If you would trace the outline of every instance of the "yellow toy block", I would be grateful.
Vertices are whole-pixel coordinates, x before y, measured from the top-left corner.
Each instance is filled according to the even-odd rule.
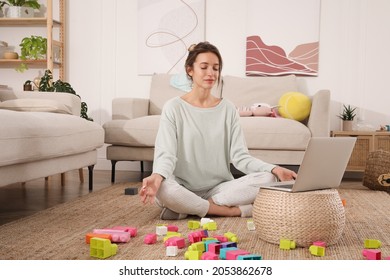
[[[209,222],[203,225],[203,227],[204,230],[211,230],[209,231],[217,230],[217,223],[215,222]]]
[[[202,252],[198,251],[191,251],[189,250],[185,252],[185,259],[188,260],[200,260],[202,255]]]
[[[325,255],[325,247],[318,246],[314,245],[311,245],[309,248],[310,253],[313,255],[317,256],[321,256],[321,257]]]
[[[200,228],[200,223],[199,221],[191,220],[189,221],[188,222],[188,228],[191,229],[196,229]]]
[[[226,232],[228,233],[224,233],[224,235],[227,239],[228,237],[228,241],[238,243],[238,239],[237,235],[231,232]]]
[[[109,239],[105,239],[95,237],[90,239],[90,256],[98,258],[103,259],[110,257],[116,254],[117,252],[117,248],[118,248],[117,244],[111,244],[111,242]]]
[[[189,252],[190,251],[195,251],[204,252],[206,251],[206,247],[204,242],[197,242],[192,244],[188,247]]]
[[[280,241],[279,248],[282,249],[287,250],[294,249],[296,248],[296,244],[295,241],[294,241],[287,239],[280,239]]]
[[[373,239],[366,239],[364,242],[364,248],[369,249],[377,249],[381,247],[381,241]]]

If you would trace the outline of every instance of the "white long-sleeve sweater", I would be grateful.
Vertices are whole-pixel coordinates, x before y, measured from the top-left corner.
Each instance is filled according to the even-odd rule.
[[[275,165],[264,162],[249,155],[247,147],[239,121],[239,115],[234,105],[223,98],[217,106],[210,108],[201,108],[193,106],[178,96],[168,101],[164,106],[162,113],[156,141],[153,168],[153,172],[168,178],[173,174],[178,182],[193,191],[201,191],[210,189],[223,182],[234,179],[229,169],[231,162],[237,169],[246,174],[264,171],[271,172]]]

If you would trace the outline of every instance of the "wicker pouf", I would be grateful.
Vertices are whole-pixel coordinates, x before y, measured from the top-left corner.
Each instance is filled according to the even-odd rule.
[[[363,180],[363,185],[371,189],[376,190],[386,191],[390,193],[390,152],[382,150],[378,150],[369,153],[367,158],[365,170]]]
[[[345,210],[337,190],[333,189],[296,193],[260,189],[254,203],[253,212],[253,219],[256,226],[256,231],[261,239],[270,243],[279,244],[281,239],[289,239],[296,242],[296,246],[303,247],[309,247],[315,241],[323,241],[330,245],[334,244],[338,241],[342,234],[345,226]]]

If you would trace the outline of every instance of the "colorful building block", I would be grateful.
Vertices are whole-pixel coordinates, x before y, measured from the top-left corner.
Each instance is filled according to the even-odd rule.
[[[322,241],[314,241],[312,245],[323,247],[326,247],[326,242]]]
[[[177,232],[172,232],[168,231],[166,235],[163,239],[164,242],[168,239],[172,237],[181,237],[182,235],[181,233]]]
[[[217,260],[219,259],[219,255],[214,253],[215,252],[206,251],[208,252],[204,252],[201,257],[202,260]]]
[[[200,224],[203,228],[203,225],[209,223],[209,222],[213,222],[213,220],[209,218],[201,218],[200,223]]]
[[[103,259],[110,257],[116,254],[117,252],[117,248],[118,248],[117,244],[111,244],[111,242],[109,239],[105,239],[96,237],[92,237],[90,241],[90,256],[98,258]]]
[[[237,256],[237,260],[262,260],[262,256],[261,255],[253,254],[250,254],[246,255],[241,255]]]
[[[221,242],[223,243],[219,243],[221,244],[221,248],[234,247],[238,248],[237,247],[237,243],[235,242]]]
[[[318,246],[314,245],[311,245],[309,248],[310,253],[313,255],[317,256],[321,256],[321,257],[325,255],[325,247]]]
[[[93,233],[106,234],[110,234],[111,236],[111,241],[115,243],[126,243],[130,241],[130,234],[131,233],[120,230],[108,229],[95,229],[94,228]]]
[[[187,224],[188,228],[189,229],[196,229],[200,228],[200,223],[199,221],[191,220],[190,221],[189,220]]]
[[[381,247],[381,241],[374,239],[366,239],[364,242],[364,248],[369,249],[377,249]]]
[[[206,251],[205,243],[203,242],[198,242],[191,244],[188,248],[189,251],[198,251],[202,252],[202,253]]]
[[[222,248],[220,243],[210,243],[209,245],[208,243],[207,250],[209,252],[211,252],[215,254],[219,255],[220,251],[221,247]]]
[[[238,249],[236,250],[231,250],[226,252],[226,260],[236,260],[238,256],[242,255],[246,255],[250,254],[249,252],[244,250]]]
[[[125,226],[116,226],[112,227],[112,229],[126,231],[124,232],[129,232],[131,237],[133,237],[137,236],[137,228],[133,227]]]
[[[217,223],[215,222],[211,222],[207,223],[203,225],[203,229],[212,231],[217,230]]]
[[[252,219],[248,219],[250,220],[247,220],[247,229],[250,231],[254,231],[256,229],[254,221]]]
[[[178,226],[170,224],[171,225],[167,225],[167,228],[168,232],[178,232]]]
[[[155,244],[157,241],[157,234],[153,233],[149,234],[147,234],[144,238],[144,244]]]
[[[167,246],[166,249],[166,256],[170,256],[174,257],[178,255],[178,247],[176,246]]]
[[[368,260],[381,260],[381,251],[377,249],[364,249],[362,252],[363,256]]]
[[[220,249],[220,253],[219,255],[220,259],[225,260],[226,260],[226,256],[227,252],[228,252],[232,250],[238,250],[238,248],[236,247],[224,247],[226,248],[222,248]]]
[[[163,225],[157,225],[156,228],[156,234],[160,236],[166,235],[168,231],[167,228],[167,226]]]
[[[185,259],[188,260],[200,260],[202,255],[202,252],[197,251],[193,251],[189,250],[185,252]]]
[[[87,233],[86,236],[86,243],[89,244],[90,244],[90,239],[94,237],[102,238],[105,239],[109,239],[111,242],[111,235],[109,234],[105,234],[91,233]]]
[[[202,241],[203,238],[207,238],[208,237],[208,233],[207,230],[202,230],[198,231],[192,232],[188,234],[188,239],[190,243],[193,243]]]
[[[223,234],[225,235],[224,236],[228,238],[228,241],[234,242],[238,243],[238,239],[237,235],[231,232],[227,232]]]
[[[296,248],[296,244],[295,241],[287,239],[280,239],[280,241],[279,248],[285,250],[295,249]]]
[[[221,243],[216,239],[203,239],[202,242],[204,242],[205,246],[205,251],[209,251],[209,245],[212,244],[219,243],[217,244]]]
[[[176,246],[180,249],[184,248],[186,244],[185,241],[186,240],[182,237],[181,237],[174,236],[169,238],[164,242],[165,246]]]
[[[229,241],[227,237],[222,235],[214,235],[212,236],[218,240],[218,241],[223,242],[227,242]]]

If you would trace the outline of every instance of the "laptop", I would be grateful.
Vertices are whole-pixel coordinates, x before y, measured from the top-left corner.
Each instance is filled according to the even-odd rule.
[[[269,189],[291,192],[300,192],[324,189],[335,188],[339,187],[348,163],[356,141],[356,137],[315,137],[310,139],[302,162],[297,173],[297,177],[296,180],[289,181],[275,182],[267,184],[263,184],[259,187]]]

